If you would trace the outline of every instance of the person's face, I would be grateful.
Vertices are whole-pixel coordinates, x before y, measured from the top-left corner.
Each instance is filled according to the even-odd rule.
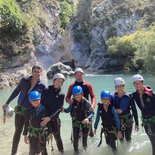
[[[36,100],[32,102],[31,103],[34,108],[38,108],[40,105],[40,99]]]
[[[120,93],[125,91],[125,85],[117,85],[119,86],[115,86],[115,88],[116,92]]]
[[[78,94],[74,95],[74,99],[79,102],[82,100],[83,94],[81,93],[82,94]]]
[[[39,79],[42,73],[42,70],[40,69],[33,69],[32,72],[32,77],[35,78]]]
[[[104,104],[109,104],[110,103],[110,99],[108,98],[101,98],[101,102]]]
[[[64,80],[62,79],[58,79],[60,78],[56,79],[53,81],[54,87],[54,88],[59,89],[61,88],[64,82]]]
[[[75,72],[75,77],[76,81],[81,82],[83,81],[83,74],[81,72],[77,72],[76,74]]]
[[[143,91],[144,88],[143,81],[135,81],[133,84],[136,90],[141,91]]]

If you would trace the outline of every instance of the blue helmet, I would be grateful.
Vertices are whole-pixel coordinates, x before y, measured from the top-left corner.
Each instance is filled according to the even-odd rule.
[[[37,101],[35,100],[41,99],[41,94],[37,91],[31,91],[29,95],[29,100],[30,102]]]
[[[83,91],[81,87],[79,86],[74,86],[72,90],[72,94],[74,95],[83,93]]]
[[[103,98],[109,98],[110,100],[111,97],[110,92],[107,90],[105,90],[101,92],[100,97]]]

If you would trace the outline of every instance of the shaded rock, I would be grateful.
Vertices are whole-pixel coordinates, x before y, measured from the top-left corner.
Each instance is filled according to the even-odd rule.
[[[60,62],[58,63],[57,63],[53,65],[50,67],[48,72],[47,73],[47,77],[48,79],[52,79],[53,77],[56,73],[61,73],[65,75],[63,76],[72,76],[74,73],[72,70],[70,66],[64,65],[64,64]]]

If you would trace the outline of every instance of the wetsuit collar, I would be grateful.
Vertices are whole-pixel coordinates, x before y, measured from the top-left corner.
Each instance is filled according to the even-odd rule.
[[[122,97],[125,96],[129,96],[125,91],[123,95],[122,96]],[[114,95],[114,96],[118,96],[119,98],[118,93],[119,92],[115,92]]]
[[[32,76],[29,76],[28,79],[31,83]],[[41,82],[40,78],[37,82],[37,84]]]
[[[75,84],[79,84],[80,85],[84,83],[84,81],[81,82],[75,81]]]
[[[49,90],[51,90],[51,91],[59,93],[61,90],[61,88],[59,89],[54,88],[54,85],[50,85],[52,86],[49,86]]]

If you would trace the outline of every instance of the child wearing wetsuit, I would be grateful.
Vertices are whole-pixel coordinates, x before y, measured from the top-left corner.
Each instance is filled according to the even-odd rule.
[[[78,145],[79,135],[81,129],[82,131],[82,140],[83,146],[86,151],[87,147],[87,140],[89,129],[91,124],[91,120],[95,113],[90,111],[91,105],[91,103],[83,97],[83,91],[81,87],[79,86],[74,86],[72,92],[74,99],[73,97],[73,102],[68,108],[63,111],[67,113],[69,113],[70,111],[72,119],[73,137],[73,144],[74,150],[77,154],[79,152]]]
[[[99,103],[98,106],[96,117],[95,123],[94,126],[94,134],[96,134],[96,131],[101,117],[102,121],[102,125],[101,136],[101,140],[99,146],[101,145],[102,139],[102,133],[104,133],[106,142],[112,149],[114,151],[116,151],[116,144],[117,136],[118,136],[118,138],[120,138],[122,137],[120,129],[120,121],[117,114],[115,109],[113,105],[112,105],[110,101],[111,101],[111,96],[109,91],[102,91],[100,97],[101,95],[101,102],[103,103]],[[117,135],[116,137],[116,132],[117,134]]]
[[[29,112],[29,113],[26,118],[25,127],[23,132],[24,138],[24,140],[26,144],[30,143],[30,148],[29,155],[47,155],[46,144],[46,140],[48,132],[46,127],[41,127],[40,122],[41,124],[42,118],[43,118],[49,115],[48,114],[44,106],[40,104],[41,95],[40,95],[38,91],[31,91],[29,95],[29,99],[33,107],[32,108]]]

